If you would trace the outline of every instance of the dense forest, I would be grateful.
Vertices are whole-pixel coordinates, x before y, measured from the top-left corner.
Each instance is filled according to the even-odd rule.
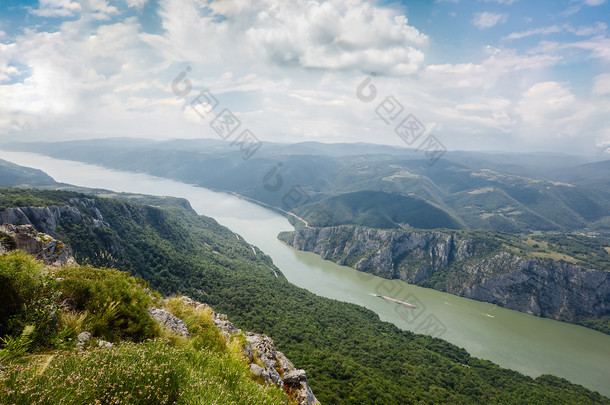
[[[404,331],[379,319],[373,312],[361,307],[320,297],[289,283],[266,255],[211,219],[198,215],[183,202],[174,205],[174,200],[147,198],[145,205],[120,200],[92,197],[74,193],[1,189],[0,204],[5,206],[68,204],[78,208],[83,215],[82,222],[62,221],[54,236],[72,246],[79,263],[118,268],[142,278],[164,294],[184,293],[225,313],[241,328],[269,335],[297,367],[307,370],[311,387],[321,403],[346,404],[440,403],[548,403],[610,403],[608,399],[563,379],[545,375],[534,379],[500,367],[488,361],[471,357],[466,351],[439,339]],[[95,226],[96,210],[103,216],[103,226]]]

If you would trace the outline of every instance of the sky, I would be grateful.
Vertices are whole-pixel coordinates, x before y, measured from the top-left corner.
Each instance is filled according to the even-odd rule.
[[[196,138],[236,139],[245,132],[263,142],[362,142],[418,147],[418,142],[431,134],[449,150],[546,151],[610,157],[610,5],[607,0],[435,0],[424,1],[310,0],[0,0],[0,143],[12,141],[51,141],[114,137],[137,137],[157,139]]]

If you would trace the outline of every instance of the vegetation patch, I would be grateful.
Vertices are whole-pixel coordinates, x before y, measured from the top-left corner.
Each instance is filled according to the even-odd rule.
[[[0,337],[0,403],[13,404],[208,404],[285,404],[285,395],[279,388],[265,388],[253,380],[245,358],[241,353],[244,339],[237,337],[228,343],[213,324],[211,311],[198,311],[179,300],[162,300],[159,294],[148,289],[146,283],[117,270],[70,266],[57,269],[47,268],[27,255],[16,251],[0,258],[0,271],[20,306],[12,313],[5,312],[1,319],[11,327]],[[146,311],[153,302],[168,309],[186,322],[192,337],[186,340],[158,327]],[[75,348],[76,335],[85,330],[91,331],[94,337],[81,352]],[[99,348],[96,344],[101,338],[114,340],[114,346]],[[54,316],[32,315],[33,306],[40,312]],[[65,307],[67,301],[72,309]]]

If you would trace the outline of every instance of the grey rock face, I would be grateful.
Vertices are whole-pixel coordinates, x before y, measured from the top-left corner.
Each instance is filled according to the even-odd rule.
[[[279,367],[282,372],[284,373],[288,371],[296,369],[295,368],[295,367],[291,361],[281,352],[280,351],[276,351],[276,359]]]
[[[283,237],[284,242],[300,250],[311,251],[326,259],[383,277],[393,279],[399,279],[414,284],[430,276],[434,270],[449,266],[452,262],[470,259],[474,254],[474,248],[469,240],[460,240],[451,235],[438,232],[416,232],[384,230],[350,226],[337,226],[324,228],[306,228],[295,231],[291,237]],[[416,268],[406,263],[421,263]]]
[[[479,300],[498,303],[506,307],[535,315],[568,321],[572,321],[579,317],[599,317],[610,314],[610,272],[592,270],[561,262],[525,260],[506,253],[502,253],[488,259],[467,266],[466,270],[474,274],[487,274],[488,270],[501,266],[511,271],[506,274],[483,276],[478,283],[471,285],[456,286],[452,292],[467,297]]]
[[[292,362],[282,353],[276,350],[273,340],[264,335],[248,332],[244,332],[247,342],[241,351],[249,361],[252,374],[261,378],[267,386],[274,385],[285,390],[291,401],[295,401],[301,405],[314,405],[319,403],[308,384],[305,371],[296,369]],[[210,311],[215,325],[227,340],[243,332],[228,320],[227,315],[214,312],[207,304],[194,301],[190,297],[182,296],[180,300],[199,311]],[[260,364],[252,363],[256,357]]]
[[[186,337],[190,337],[190,333],[188,331],[186,323],[176,317],[166,310],[152,307],[148,309],[149,314],[159,323],[167,328],[172,332],[181,336]]]
[[[251,344],[253,349],[258,356],[264,367],[265,372],[271,382],[279,387],[283,387],[283,381],[276,369],[277,363],[275,346],[272,340],[266,336],[248,332],[245,333],[247,341]]]
[[[32,225],[39,231],[54,236],[59,224],[63,220],[71,221],[80,224],[83,220],[81,213],[76,207],[70,206],[51,206],[49,207],[30,207],[10,208],[0,212],[0,223],[7,223],[15,225]]]
[[[59,241],[46,234],[38,232],[30,225],[22,225],[18,226],[9,224],[0,224],[0,236],[1,240],[0,247],[0,253],[16,249],[20,249],[34,256],[45,264],[55,266],[59,266],[76,263],[70,248]]]
[[[282,240],[298,249],[313,252],[328,260],[389,279],[400,279],[411,284],[420,284],[441,270],[448,275],[442,285],[436,284],[436,288],[461,296],[502,305],[508,308],[540,316],[567,321],[572,321],[580,317],[598,317],[610,314],[610,272],[589,269],[562,262],[523,259],[509,253],[500,253],[492,257],[476,259],[477,249],[481,248],[472,241],[439,232],[390,231],[349,226],[300,229],[291,234],[281,236]]]
[[[305,370],[296,369],[292,363],[288,360],[284,354],[276,350],[274,343],[269,337],[251,332],[245,332],[244,334],[247,340],[263,365],[263,367],[256,364],[251,364],[251,370],[255,375],[260,376],[266,381],[267,385],[273,384],[284,389],[292,394],[290,400],[295,401],[301,405],[313,405],[319,403],[308,384]]]
[[[214,313],[214,323],[217,328],[223,333],[223,335],[227,336],[240,333],[241,331],[240,329],[236,328],[234,324],[228,320],[226,314],[220,314]]]

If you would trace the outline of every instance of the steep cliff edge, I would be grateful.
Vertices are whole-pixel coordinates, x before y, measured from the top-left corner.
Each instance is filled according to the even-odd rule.
[[[76,263],[70,248],[63,243],[46,234],[39,232],[31,225],[14,225],[5,223],[0,225],[0,255],[15,249],[20,249],[42,261],[46,265],[58,266],[74,264]]]
[[[547,375],[532,378],[470,355],[463,349],[436,338],[401,330],[362,307],[320,297],[290,284],[267,255],[209,217],[199,216],[186,203],[161,197],[121,195],[105,191],[100,193],[104,198],[74,192],[3,189],[0,193],[0,211],[20,207],[33,207],[34,211],[42,213],[45,207],[73,207],[81,214],[82,223],[62,214],[54,236],[71,246],[77,262],[87,265],[53,268],[49,286],[53,286],[60,277],[62,287],[73,291],[70,296],[79,306],[67,312],[67,319],[74,327],[85,310],[91,318],[83,320],[95,350],[71,350],[53,358],[45,373],[38,377],[38,363],[12,385],[17,393],[24,389],[38,397],[61,390],[71,396],[81,392],[84,377],[89,378],[88,392],[107,391],[99,382],[99,375],[111,376],[115,381],[129,383],[137,393],[142,381],[124,376],[134,368],[132,359],[153,360],[164,375],[166,370],[195,397],[204,390],[215,394],[206,398],[210,404],[222,395],[229,402],[247,405],[259,403],[242,393],[240,386],[259,396],[261,388],[284,404],[284,393],[274,384],[265,388],[251,380],[239,378],[237,386],[223,383],[226,378],[233,380],[234,373],[227,374],[227,364],[236,366],[227,353],[235,348],[217,341],[218,329],[199,316],[200,310],[186,316],[184,311],[156,301],[147,294],[152,287],[165,295],[184,294],[225,314],[242,329],[273,337],[275,344],[297,367],[307,370],[307,382],[321,403],[468,403],[484,401],[507,404],[535,403],[556,404],[609,403],[605,397],[560,378]],[[145,315],[150,306],[166,309],[187,324],[191,338],[179,338],[176,343],[186,343],[186,348],[161,339],[136,344],[118,343],[113,334],[147,337],[152,319]],[[70,362],[77,357],[88,365],[71,373],[62,371],[62,358]],[[127,323],[116,324],[105,314],[114,308],[108,302],[119,302],[118,309]],[[156,379],[157,367],[141,369],[167,393],[173,387]],[[119,268],[150,282],[150,288],[118,271],[108,268]],[[240,376],[251,376],[252,367],[239,367]],[[100,339],[115,343],[113,348],[98,347]],[[296,370],[287,381],[296,383],[302,374]],[[54,379],[43,387],[32,382],[44,380],[51,375]],[[198,335],[206,340],[205,353],[200,352]],[[81,293],[94,294],[91,300],[80,302]],[[98,332],[87,325],[99,320]],[[117,390],[118,397],[125,403],[132,403]],[[222,374],[221,378],[210,379],[210,374]],[[17,401],[0,399],[0,403],[12,403]],[[184,348],[194,355],[184,357]],[[64,344],[66,336],[62,336],[58,343]],[[79,386],[70,385],[70,381],[78,381]],[[126,330],[121,325],[136,325]],[[14,334],[21,337],[23,328]],[[103,222],[95,228],[95,220]],[[67,337],[77,338],[78,332]],[[199,366],[204,359],[207,367]],[[34,216],[27,221],[37,222]]]
[[[467,238],[458,233],[440,231],[436,232],[383,230],[349,226],[323,228],[306,228],[280,234],[279,239],[298,249],[316,253],[325,259],[385,278],[402,280],[406,282],[436,289],[473,299],[495,303],[516,310],[539,316],[577,323],[586,318],[600,318],[610,315],[610,272],[589,269],[569,263],[549,260],[534,260],[523,258],[503,250],[500,244],[488,239]]]
[[[144,353],[147,347],[140,342],[145,337],[152,339],[164,336],[168,342],[177,341],[172,335],[193,340],[193,348],[218,340],[223,341],[212,356],[223,355],[249,371],[250,377],[244,376],[240,383],[247,384],[253,380],[267,387],[277,387],[285,393],[285,403],[304,405],[319,404],[309,385],[305,371],[297,368],[283,353],[276,349],[274,341],[266,335],[250,332],[243,332],[227,319],[226,315],[214,312],[209,306],[186,297],[159,300],[147,286],[122,272],[78,266],[68,246],[46,234],[38,232],[30,225],[0,224],[0,266],[8,265],[11,270],[0,269],[0,278],[3,282],[1,294],[5,306],[0,313],[0,337],[3,343],[0,347],[0,402],[11,398],[11,390],[3,390],[7,373],[18,379],[23,377],[18,369],[13,369],[11,359],[19,359],[26,364],[30,360],[26,355],[45,349],[48,361],[40,376],[52,361],[56,366],[62,364],[62,355],[48,354],[49,346],[74,349],[77,353],[95,350],[111,351],[116,356],[120,356],[125,341],[99,327],[101,320],[92,321],[97,311],[106,312],[105,321],[118,329],[134,329],[134,325],[146,324],[149,316],[161,325],[170,335],[149,328],[147,336],[141,336],[136,340]],[[143,307],[150,301],[161,308],[149,307],[147,311],[133,311],[128,323],[120,301],[105,300],[113,308],[109,314],[103,306],[96,305],[84,311],[82,305],[91,307],[92,296],[110,287],[133,307]],[[11,335],[11,327],[27,313],[29,307],[35,307],[38,312],[47,313],[42,320],[26,327],[18,340]],[[96,379],[103,385],[114,371],[100,369]],[[201,320],[217,329],[215,333],[202,334]],[[231,382],[224,380],[228,391],[235,390],[237,371]],[[32,262],[31,258],[15,255],[13,251],[24,251],[41,262]],[[143,359],[136,367],[143,370],[150,366],[150,359]],[[134,290],[144,293],[146,300],[130,297]],[[78,295],[71,290],[77,283],[86,286]],[[83,364],[88,354],[75,354],[75,359]],[[45,265],[30,273],[23,270],[25,262],[32,268]],[[188,323],[175,316],[172,311],[187,318]],[[75,330],[60,329],[64,325],[73,325]],[[183,357],[202,355],[195,350]],[[188,388],[180,387],[181,395],[186,395]],[[120,278],[122,283],[111,283],[114,277]],[[108,335],[117,338],[111,344]],[[30,290],[28,297],[23,293],[23,289]],[[38,335],[38,341],[32,339],[31,334]],[[93,286],[91,281],[98,279],[98,285]],[[193,318],[199,319],[199,324],[193,322]],[[206,394],[205,386],[200,394]],[[19,347],[13,342],[21,342]],[[28,398],[29,393],[20,399]]]

